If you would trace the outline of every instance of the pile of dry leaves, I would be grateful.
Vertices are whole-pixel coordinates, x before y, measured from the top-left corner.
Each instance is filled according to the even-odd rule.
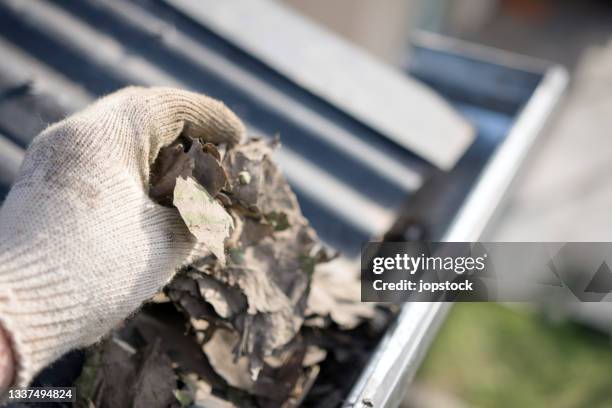
[[[236,146],[215,145],[182,138],[172,146],[162,149],[152,170],[150,196],[161,204],[176,207],[188,228],[201,244],[201,254],[166,287],[163,293],[103,343],[91,350],[78,383],[82,404],[91,407],[137,406],[142,407],[190,406],[213,407],[250,407],[337,406],[388,321],[389,313],[359,302],[359,286],[356,266],[339,257],[332,259],[301,212],[296,198],[271,156],[278,142],[255,139]]]

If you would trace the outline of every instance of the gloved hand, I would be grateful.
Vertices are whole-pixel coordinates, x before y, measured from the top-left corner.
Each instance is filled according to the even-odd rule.
[[[26,386],[37,372],[69,350],[93,343],[160,290],[194,251],[195,242],[175,209],[159,206],[148,197],[150,168],[160,149],[174,141],[181,132],[213,142],[237,143],[245,136],[245,129],[240,120],[220,102],[199,94],[168,88],[127,88],[102,99],[85,110],[50,127],[36,138],[28,150],[16,180],[0,212],[0,324],[10,339],[16,362],[15,385]],[[0,350],[2,346],[2,331],[0,327]]]

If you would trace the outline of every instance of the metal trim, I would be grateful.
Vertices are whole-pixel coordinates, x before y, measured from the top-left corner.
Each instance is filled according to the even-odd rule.
[[[569,81],[569,76],[564,67],[553,66],[545,72],[542,81],[518,117],[515,125],[488,163],[458,213],[454,221],[444,235],[443,241],[473,241],[479,239],[483,234],[503,200],[525,158],[554,111]],[[395,407],[399,405],[404,395],[405,385],[415,374],[431,342],[451,307],[452,303],[406,303],[393,326],[387,332],[346,400],[345,406],[358,407]]]

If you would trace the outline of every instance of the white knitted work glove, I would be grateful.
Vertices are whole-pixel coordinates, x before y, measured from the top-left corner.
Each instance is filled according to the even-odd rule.
[[[170,144],[183,132],[213,142],[237,143],[245,136],[245,129],[240,120],[220,102],[199,94],[168,88],[127,88],[102,99],[85,110],[50,127],[36,138],[28,150],[16,180],[0,212],[0,323],[10,335],[17,362],[16,385],[26,386],[36,373],[70,349],[92,344],[159,291],[194,250],[194,240],[175,209],[162,207],[148,198],[149,170],[161,147]]]

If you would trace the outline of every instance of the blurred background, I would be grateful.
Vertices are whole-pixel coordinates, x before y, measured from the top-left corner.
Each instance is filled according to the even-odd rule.
[[[500,241],[612,241],[612,54],[612,2],[600,0],[391,0],[372,2],[367,0],[313,1],[286,0],[289,4],[343,36],[393,64],[402,64],[411,55],[406,50],[413,30],[428,30],[468,41],[563,64],[571,72],[571,85],[558,112],[504,208],[501,217],[487,238]],[[546,312],[526,306],[464,303],[455,305],[429,353],[404,403],[404,407],[526,406],[589,407],[612,406],[612,307],[608,304],[575,304],[562,311]]]
[[[280,131],[284,147],[279,159],[305,213],[324,239],[356,257],[362,242],[384,230],[401,209],[413,214],[416,203],[402,207],[403,200],[416,189],[409,174],[420,182],[438,171],[409,152],[401,151],[378,134],[275,72],[219,36],[201,19],[176,5],[190,2],[177,0],[84,0],[80,2],[20,0],[0,0],[0,194],[6,194],[27,143],[44,127],[91,102],[96,97],[129,84],[163,84],[200,90],[223,100],[255,130],[270,136]],[[571,75],[570,88],[498,217],[484,239],[499,241],[612,241],[612,1],[597,0],[276,0],[402,71],[417,62],[414,76],[444,85],[446,80],[467,93],[479,83],[478,73],[433,70],[431,65],[420,65],[425,57],[447,62],[447,57],[410,47],[426,31],[508,52],[499,54],[496,63],[511,73],[499,79],[489,76],[484,81],[500,82],[498,105],[483,107],[468,98],[453,104],[478,127],[478,141],[452,173],[450,189],[456,186],[465,193],[495,147],[505,136],[541,78],[514,72],[512,53],[564,65]],[[404,408],[519,406],[597,407],[612,406],[612,307],[607,303],[572,303],[562,310],[488,303],[455,305],[434,341],[403,403]],[[516,101],[515,89],[503,82],[508,78],[524,80],[529,91]],[[380,156],[400,164],[385,173],[388,178],[380,176]],[[443,227],[457,209],[457,200],[444,211]],[[420,206],[437,210],[438,203],[426,195]],[[419,232],[410,229],[401,238],[420,238]],[[196,0],[189,7],[198,11]]]

